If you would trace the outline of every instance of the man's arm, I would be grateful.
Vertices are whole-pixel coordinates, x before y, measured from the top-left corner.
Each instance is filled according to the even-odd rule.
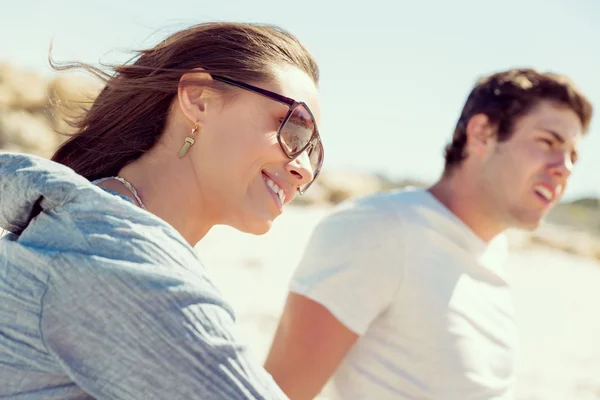
[[[266,362],[265,367],[285,393],[293,400],[312,399],[317,396],[342,360],[359,336],[341,323],[325,307],[306,297],[290,292]]]
[[[372,323],[390,304],[404,276],[399,253],[403,242],[398,233],[398,222],[387,206],[385,197],[353,202],[341,206],[319,223],[312,235],[290,285],[290,293],[265,366],[277,383],[292,400],[311,399],[319,393],[345,356],[361,335],[365,334]]]

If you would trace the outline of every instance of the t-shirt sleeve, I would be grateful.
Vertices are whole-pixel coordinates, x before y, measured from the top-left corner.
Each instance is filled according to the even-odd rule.
[[[346,203],[340,206],[318,224],[312,234],[299,264],[291,280],[290,291],[307,297],[327,308],[336,318],[348,328],[359,335],[364,334],[374,319],[389,306],[404,277],[404,268],[400,258],[403,242],[399,234],[398,218],[384,204],[362,200]]]
[[[135,263],[117,262],[61,253],[55,259],[44,298],[41,328],[46,347],[62,367],[64,372],[84,391],[97,399],[241,399],[283,399],[287,398],[235,334],[233,315],[209,282],[194,274],[190,276],[176,274]]]

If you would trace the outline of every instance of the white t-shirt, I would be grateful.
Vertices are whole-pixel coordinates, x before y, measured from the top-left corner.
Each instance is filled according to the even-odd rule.
[[[332,383],[335,393],[342,399],[436,399],[463,400],[514,399],[515,364],[518,351],[518,339],[511,295],[502,267],[507,255],[507,243],[503,234],[487,244],[426,190],[409,189],[389,193],[381,193],[342,204],[316,227],[302,260],[292,279],[291,290],[324,305],[342,324],[361,336],[335,372]]]

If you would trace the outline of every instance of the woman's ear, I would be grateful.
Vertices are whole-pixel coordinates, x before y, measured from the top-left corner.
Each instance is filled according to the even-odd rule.
[[[211,84],[213,80],[209,73],[202,70],[196,70],[196,71],[184,74],[179,81],[177,94],[178,102],[181,111],[186,118],[193,123],[201,123],[204,121],[207,109],[210,89],[207,89]]]

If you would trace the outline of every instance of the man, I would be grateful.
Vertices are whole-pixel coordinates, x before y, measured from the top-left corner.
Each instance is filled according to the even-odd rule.
[[[410,189],[374,195],[344,203],[318,225],[291,283],[290,293],[265,366],[292,400],[311,399],[319,393],[331,376],[333,391],[343,399],[512,399],[514,395],[515,363],[518,353],[518,341],[511,297],[503,268],[508,246],[502,232],[511,227],[534,230],[548,210],[560,200],[577,158],[577,148],[590,123],[592,108],[587,99],[563,76],[526,69],[513,69],[482,78],[468,97],[445,155],[445,169],[440,180],[428,189]]]

